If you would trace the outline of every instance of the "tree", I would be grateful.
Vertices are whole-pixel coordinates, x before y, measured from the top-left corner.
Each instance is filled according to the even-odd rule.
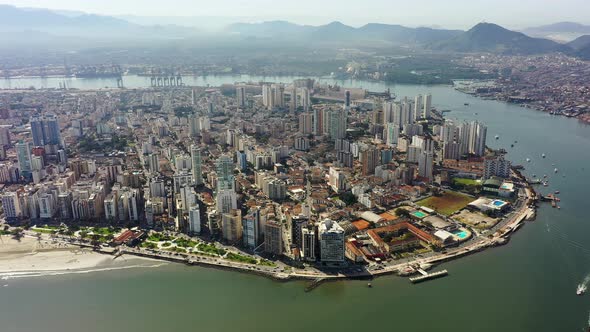
[[[346,192],[341,195],[340,194],[340,199],[348,206],[352,205],[356,203],[357,203],[357,198],[350,192]]]
[[[95,249],[99,247],[100,245],[100,235],[98,234],[93,234],[91,237],[91,243],[95,248]]]
[[[395,214],[400,217],[410,217],[410,212],[405,209],[401,208],[399,208],[395,210]]]
[[[23,236],[24,238],[24,233],[22,229],[20,228],[16,228],[11,231],[11,233],[12,237],[16,240],[20,242]]]

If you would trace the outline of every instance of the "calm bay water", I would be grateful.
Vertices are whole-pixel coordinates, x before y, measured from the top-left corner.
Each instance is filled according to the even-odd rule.
[[[94,332],[99,331],[316,331],[400,330],[405,331],[536,331],[585,331],[590,305],[590,296],[575,296],[576,285],[590,272],[590,226],[586,208],[588,188],[590,184],[590,127],[571,119],[552,117],[546,114],[498,102],[481,100],[460,93],[447,86],[388,85],[358,81],[338,81],[340,85],[382,91],[389,87],[399,96],[432,93],[435,107],[452,110],[446,117],[467,120],[478,119],[488,124],[488,146],[506,148],[512,162],[526,165],[526,174],[549,175],[550,188],[540,188],[541,192],[562,191],[561,211],[545,205],[539,209],[537,220],[526,225],[515,234],[508,245],[444,264],[450,276],[414,286],[405,278],[387,276],[374,280],[372,289],[366,288],[366,282],[348,281],[323,285],[310,293],[304,293],[302,282],[277,283],[263,278],[231,272],[171,264],[160,268],[123,270],[87,274],[0,281],[8,287],[0,287],[0,331]],[[260,80],[289,82],[292,78],[268,78],[241,76],[200,78],[192,82],[185,79],[185,84],[216,85],[237,81]],[[85,80],[70,87],[93,88],[116,85],[109,80]],[[57,87],[59,80],[41,85],[40,78],[22,84]],[[7,81],[0,80],[0,87],[7,87]],[[132,80],[126,80],[126,85],[133,88]],[[517,141],[513,149],[509,145]]]

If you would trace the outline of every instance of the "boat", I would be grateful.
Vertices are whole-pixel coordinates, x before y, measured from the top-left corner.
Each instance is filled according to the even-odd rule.
[[[584,294],[587,289],[586,285],[582,284],[578,285],[576,292],[576,295],[579,295],[580,296]]]
[[[548,183],[547,182],[543,182],[543,186],[546,187],[548,186]]]
[[[515,140],[514,143],[517,144],[519,142]]]
[[[546,174],[542,177],[547,178],[548,176]]]
[[[530,158],[526,158],[527,163],[528,162],[531,162],[531,159]]]
[[[560,192],[561,191],[557,190],[554,192],[556,195],[560,194]]]
[[[546,156],[543,152],[542,157],[542,158],[546,158]]]
[[[464,103],[464,106],[469,106],[471,104],[467,103]]]
[[[499,135],[495,135],[495,139],[497,140],[501,137]]]
[[[366,285],[370,288],[372,288],[372,284],[370,283],[369,283]]]
[[[511,147],[514,147],[514,144],[511,144]]]
[[[557,173],[558,171],[557,167],[556,169],[555,167],[554,172]]]
[[[532,177],[535,178],[536,178],[536,174],[532,174]]]

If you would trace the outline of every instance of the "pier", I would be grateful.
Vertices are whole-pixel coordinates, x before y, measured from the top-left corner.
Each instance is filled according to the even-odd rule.
[[[324,278],[317,278],[309,283],[305,288],[304,292],[309,292],[321,285],[326,279]]]
[[[413,283],[419,283],[424,281],[438,278],[443,277],[448,275],[448,271],[447,270],[437,271],[439,272],[428,273],[421,269],[416,270],[421,274],[420,276],[409,278],[409,280]]]

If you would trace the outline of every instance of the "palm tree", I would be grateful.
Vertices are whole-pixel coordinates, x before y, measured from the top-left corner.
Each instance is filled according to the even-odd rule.
[[[98,234],[95,234],[91,235],[91,244],[93,245],[94,249],[98,249],[101,243],[100,240],[100,235]]]
[[[11,232],[13,239],[14,239],[20,242],[20,240],[24,237],[24,233],[22,229],[20,228],[15,228],[17,229],[13,229]]]

